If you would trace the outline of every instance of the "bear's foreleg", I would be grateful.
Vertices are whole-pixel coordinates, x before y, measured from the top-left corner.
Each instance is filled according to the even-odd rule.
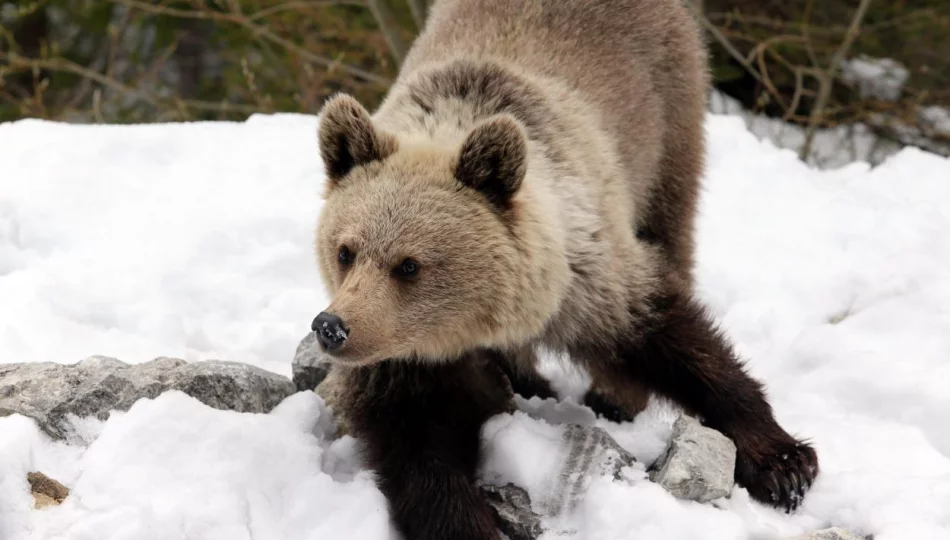
[[[655,299],[649,316],[637,318],[642,321],[619,341],[613,354],[614,362],[596,365],[617,380],[639,381],[703,417],[707,426],[718,430],[731,438],[737,446],[736,480],[739,485],[746,487],[752,497],[764,503],[790,510],[797,508],[818,472],[818,459],[812,447],[788,434],[776,421],[761,384],[747,374],[732,348],[700,305],[682,293],[672,292]]]
[[[479,460],[481,428],[486,419],[511,407],[507,384],[497,371],[478,358],[436,365],[391,361],[361,370],[347,390],[352,398],[346,409],[347,419],[355,436],[362,441],[368,466],[375,471],[377,485],[388,500],[392,521],[407,540],[496,540],[500,538],[494,514],[474,483]]]

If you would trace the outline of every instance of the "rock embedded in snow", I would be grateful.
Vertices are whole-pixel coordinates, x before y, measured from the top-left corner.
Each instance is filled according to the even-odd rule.
[[[735,445],[730,439],[718,431],[702,426],[696,419],[686,416],[682,416],[674,423],[672,439],[669,447],[651,468],[650,478],[678,498],[692,500],[704,503],[729,495],[734,485],[734,474],[736,455]]]
[[[871,98],[889,102],[896,102],[900,97],[903,89],[910,75],[908,68],[896,60],[888,58],[873,58],[864,56],[850,59],[841,64],[842,79],[847,83],[857,88],[862,99]]]
[[[499,432],[489,425],[487,454],[496,462],[480,472],[480,485],[483,493],[498,515],[501,530],[512,540],[534,539],[545,533],[556,535],[572,534],[572,524],[565,530],[559,530],[564,518],[570,516],[584,501],[592,483],[599,478],[623,479],[623,469],[636,463],[635,457],[622,447],[603,428],[586,425],[548,425],[539,431],[519,429],[527,416],[517,412],[513,418],[513,423],[506,423],[504,415],[498,417],[505,427]],[[530,452],[533,457],[536,450],[548,455],[536,457],[545,465],[538,469],[526,463],[517,466],[520,457],[511,453]],[[499,460],[513,460],[516,464],[508,463],[499,468]]]
[[[0,409],[33,418],[44,431],[54,438],[72,440],[76,437],[70,421],[71,416],[106,419],[112,410],[126,410],[140,398],[154,398],[167,390],[179,390],[214,408],[246,412],[266,413],[295,391],[293,383],[286,378],[250,365],[221,361],[188,363],[180,359],[161,357],[141,364],[131,365],[109,357],[93,356],[71,365],[48,363],[9,364],[0,366]]]
[[[510,483],[503,486],[486,485],[481,487],[482,492],[491,507],[495,510],[499,523],[500,530],[511,540],[535,540],[542,535],[541,517],[532,510],[530,498],[526,490]]]
[[[329,373],[330,366],[317,346],[317,337],[315,332],[309,332],[301,341],[296,350],[292,365],[292,374],[293,382],[298,391],[308,391],[316,389]]]
[[[27,474],[27,479],[31,487],[31,491],[35,502],[35,507],[37,509],[55,505],[62,503],[69,494],[69,489],[57,481],[48,477],[44,473],[34,471]]]
[[[215,361],[207,361],[185,364],[175,371],[170,379],[170,389],[179,390],[214,408],[242,412],[265,413],[271,410],[287,397],[296,392],[293,383],[285,377],[250,365],[235,362]]]
[[[607,431],[599,427],[576,425],[570,425],[565,434],[565,440],[578,450],[570,454],[577,457],[578,466],[571,470],[571,458],[569,458],[565,469],[562,473],[571,476],[576,474],[585,476],[602,475],[609,476],[615,479],[620,479],[621,471],[624,467],[633,465],[636,461],[635,457],[618,443]]]
[[[560,448],[552,449],[564,458],[550,482],[546,484],[543,493],[534,492],[536,497],[540,496],[534,507],[543,509],[544,515],[550,517],[562,516],[574,510],[582,500],[594,479],[605,476],[617,480],[621,479],[621,472],[624,467],[633,465],[637,460],[633,455],[617,443],[609,433],[600,427],[574,424],[566,426],[559,444]]]
[[[866,540],[871,537],[864,537],[842,528],[838,528],[836,527],[812,532],[789,539],[790,540]]]

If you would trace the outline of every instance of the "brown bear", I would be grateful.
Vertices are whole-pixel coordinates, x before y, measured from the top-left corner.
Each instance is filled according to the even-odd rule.
[[[592,374],[595,389],[635,408],[645,389],[673,400],[731,438],[737,446],[736,479],[755,499],[788,510],[795,509],[819,471],[815,450],[778,426],[760,384],[746,373],[739,358],[693,296],[693,228],[704,157],[704,116],[708,74],[700,30],[682,0],[438,0],[383,103],[372,115],[346,94],[331,98],[320,113],[319,145],[328,181],[316,236],[316,259],[333,301],[312,323],[342,389],[340,406],[352,433],[364,443],[366,459],[387,499],[395,525],[407,539],[499,539],[492,513],[473,483],[478,463],[481,426],[489,417],[509,409],[509,384],[521,393],[551,393],[534,368],[536,346],[561,351]]]

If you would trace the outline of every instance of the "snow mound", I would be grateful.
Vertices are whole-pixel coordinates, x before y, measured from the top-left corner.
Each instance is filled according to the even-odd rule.
[[[700,292],[756,376],[766,383],[778,420],[792,432],[811,438],[819,453],[823,472],[798,513],[788,516],[751,501],[743,488],[712,506],[677,500],[647,479],[641,467],[627,467],[622,479],[593,478],[571,517],[572,533],[551,533],[545,538],[773,539],[838,525],[883,540],[950,539],[950,206],[950,160],[907,148],[874,169],[861,162],[825,172],[806,167],[791,153],[754,138],[737,117],[709,115],[710,154],[699,223],[697,276]],[[289,376],[295,347],[327,300],[312,260],[313,225],[320,210],[321,172],[312,115],[255,116],[243,123],[205,123],[134,126],[76,126],[29,120],[0,125],[0,362],[72,362],[99,353],[137,364],[159,356],[242,361]],[[88,421],[89,447],[53,443],[23,416],[0,417],[0,539],[251,539],[394,538],[384,500],[361,465],[353,438],[330,442],[326,434],[329,410],[312,394],[295,394],[267,415],[216,411],[174,391],[101,422]],[[563,421],[602,425],[643,464],[661,454],[675,414],[657,402],[631,425],[609,425],[568,400],[520,401],[525,414],[497,419],[488,441],[488,470],[538,486],[558,468],[559,453],[546,442],[561,436]],[[69,486],[71,494],[61,506],[34,510],[25,474],[37,469]],[[548,372],[558,377],[557,387],[577,393],[577,378],[549,356]]]

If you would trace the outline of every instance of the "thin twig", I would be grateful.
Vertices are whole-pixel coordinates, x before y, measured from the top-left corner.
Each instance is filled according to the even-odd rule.
[[[126,85],[114,79],[70,61],[60,58],[45,59],[41,58],[28,58],[15,53],[8,53],[0,52],[0,59],[4,59],[9,62],[11,66],[25,68],[37,71],[45,69],[69,72],[79,76],[88,78],[102,85],[124,93],[134,95],[152,105],[158,105],[157,100],[145,93],[135,88]]]
[[[388,86],[392,82],[386,78],[354,66],[347,65],[316,54],[280,36],[261,26],[255,24],[245,16],[238,13],[224,13],[209,11],[195,11],[150,4],[136,0],[110,0],[116,3],[135,8],[149,13],[174,17],[229,22],[240,25],[257,36],[272,42],[294,52],[306,60],[332,70],[336,69],[384,87]]]
[[[254,21],[287,11],[297,11],[303,9],[323,8],[333,6],[342,6],[367,7],[364,2],[357,0],[304,0],[300,1],[283,2],[273,6],[259,10],[248,16],[248,20]]]
[[[803,17],[802,26],[802,33],[804,40],[805,48],[810,60],[815,68],[820,68],[820,64],[814,49],[810,33],[810,21],[813,8],[814,0],[807,0]]]
[[[804,142],[800,152],[800,158],[805,162],[810,153],[817,127],[823,115],[832,91],[836,74],[840,64],[860,32],[861,24],[871,3],[871,0],[861,0],[852,20],[844,39],[833,55],[824,73],[818,78],[819,84],[818,95],[811,112]]]
[[[95,71],[61,58],[43,59],[26,58],[15,53],[8,53],[0,52],[0,60],[7,60],[11,66],[36,70],[65,71],[94,81],[117,92],[132,95],[158,108],[162,108],[163,101],[137,88],[129,86]],[[198,100],[180,99],[177,102],[191,109],[209,111],[232,111],[244,113],[253,113],[262,111],[260,107],[243,104],[236,104],[225,102],[218,103]],[[101,116],[101,111],[94,110],[97,116]],[[98,109],[99,105],[94,102],[94,109]],[[174,104],[171,100],[167,100],[169,104]]]
[[[761,84],[763,83],[762,79],[755,67],[748,61],[742,55],[722,32],[713,24],[709,20],[704,14],[697,11],[695,6],[692,7],[698,20],[701,24],[726,51],[738,62],[739,62],[754,79]]]
[[[407,3],[416,28],[421,31],[424,25],[426,17],[426,6],[424,0],[407,0]]]
[[[795,113],[799,107],[801,98],[804,88],[803,72],[801,68],[797,68],[794,70],[795,82],[795,88],[791,103],[790,103],[782,120],[787,122]]]
[[[399,28],[396,22],[395,16],[383,0],[366,0],[366,4],[371,12],[386,42],[391,54],[396,62],[397,66],[401,64],[409,48],[400,34]]]

